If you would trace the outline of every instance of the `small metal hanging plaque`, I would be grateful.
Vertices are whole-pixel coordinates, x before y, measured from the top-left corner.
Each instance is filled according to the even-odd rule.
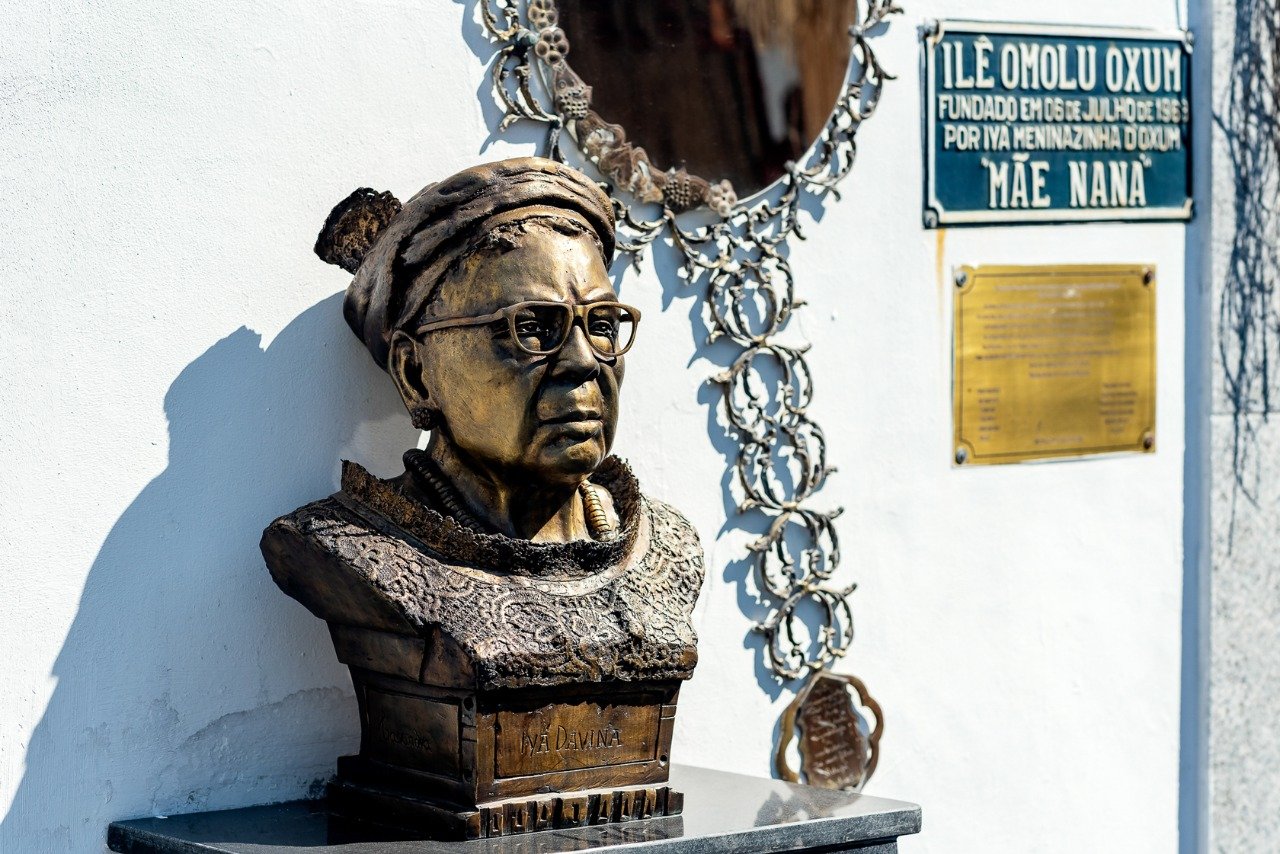
[[[801,772],[807,785],[833,789],[859,790],[873,774],[877,763],[884,720],[879,705],[868,693],[864,684],[854,676],[816,671],[783,714],[780,739],[775,758],[776,769],[784,780],[799,782]],[[788,747],[798,728],[799,738],[800,770],[792,769],[787,758]]]
[[[1156,371],[1155,336],[1155,270],[1149,266],[1080,265],[1020,267],[999,266],[961,267],[955,272],[953,409],[954,413],[954,460],[957,465],[988,464],[1125,451],[1154,452]]]

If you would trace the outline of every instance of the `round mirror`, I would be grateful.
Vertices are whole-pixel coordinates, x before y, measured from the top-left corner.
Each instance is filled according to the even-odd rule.
[[[567,131],[603,173],[642,201],[661,202],[678,211],[705,204],[725,215],[736,200],[764,189],[784,174],[787,162],[800,159],[825,126],[844,87],[851,47],[848,31],[857,16],[855,0],[529,0],[529,19],[539,38],[535,49]]]

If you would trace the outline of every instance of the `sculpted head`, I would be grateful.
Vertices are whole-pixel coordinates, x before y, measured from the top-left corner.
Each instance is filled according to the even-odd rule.
[[[613,215],[608,199],[590,180],[571,168],[541,158],[525,158],[471,168],[420,192],[382,226],[358,266],[344,309],[348,323],[391,377],[416,425],[433,430],[433,440],[474,470],[497,482],[574,486],[590,475],[606,459],[614,439],[626,349],[639,314],[620,305],[607,273],[613,250]]]

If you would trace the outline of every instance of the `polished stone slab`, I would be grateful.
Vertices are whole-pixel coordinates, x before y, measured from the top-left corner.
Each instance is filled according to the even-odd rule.
[[[321,801],[301,801],[243,809],[116,822],[109,827],[109,848],[128,854],[320,854],[324,850],[336,854],[544,854],[595,849],[653,854],[710,854],[714,852],[857,851],[863,854],[890,854],[897,851],[897,837],[920,832],[922,810],[914,804],[858,794],[819,789],[772,780],[685,766],[672,766],[671,785],[686,794],[683,815],[627,823],[460,842],[418,841],[375,836],[369,829],[334,824]]]

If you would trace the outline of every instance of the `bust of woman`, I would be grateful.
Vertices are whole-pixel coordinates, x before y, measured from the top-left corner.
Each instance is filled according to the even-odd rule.
[[[278,586],[328,622],[339,659],[350,666],[361,712],[361,754],[342,758],[330,793],[334,808],[350,815],[408,825],[432,835],[471,837],[679,813],[680,797],[664,788],[678,684],[691,676],[697,657],[690,615],[703,579],[701,548],[689,523],[668,506],[642,495],[630,468],[611,454],[627,351],[635,340],[640,311],[619,302],[606,272],[615,246],[612,206],[601,190],[578,171],[549,160],[525,158],[474,167],[421,191],[401,208],[389,195],[360,190],[334,209],[316,247],[322,257],[356,272],[343,306],[347,322],[395,384],[415,425],[431,433],[426,449],[405,452],[405,474],[382,481],[352,462],[344,463],[341,492],[275,520],[264,532],[262,550]]]

